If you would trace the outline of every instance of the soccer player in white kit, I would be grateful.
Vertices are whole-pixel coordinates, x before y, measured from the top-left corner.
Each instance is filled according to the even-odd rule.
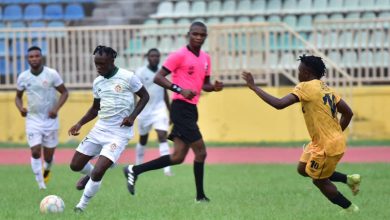
[[[70,135],[78,135],[82,126],[99,115],[99,118],[95,125],[89,133],[81,142],[77,148],[71,162],[70,167],[73,171],[79,171],[85,175],[79,182],[77,187],[80,189],[84,188],[84,192],[79,202],[73,210],[77,212],[82,212],[87,206],[90,200],[98,191],[100,187],[102,179],[107,169],[111,167],[119,158],[129,141],[133,136],[133,123],[137,116],[145,106],[149,99],[148,93],[138,78],[134,73],[115,66],[114,61],[118,53],[110,47],[102,46],[98,46],[94,51],[94,62],[99,76],[93,81],[93,90],[94,100],[92,106],[82,118],[68,130]],[[98,157],[95,167],[89,162],[93,157]],[[140,98],[135,106],[134,93]],[[79,187],[80,181],[84,184]]]
[[[148,64],[140,68],[136,71],[136,75],[138,76],[148,92],[150,97],[149,101],[138,117],[138,129],[140,137],[139,141],[136,146],[136,165],[143,163],[144,155],[144,150],[148,140],[148,135],[153,126],[156,131],[159,143],[160,156],[169,155],[169,146],[167,140],[167,133],[169,125],[169,119],[167,113],[167,107],[169,111],[169,97],[166,90],[153,82],[155,75],[159,69],[160,53],[158,49],[152,48],[146,53]],[[164,174],[168,176],[172,176],[171,167],[169,166],[164,167]]]
[[[50,171],[53,161],[53,157],[58,141],[58,135],[59,121],[57,115],[59,110],[68,98],[68,92],[60,76],[56,70],[43,65],[42,52],[38,46],[33,46],[28,49],[28,53],[27,57],[30,68],[19,75],[17,81],[17,87],[15,103],[22,116],[26,118],[26,132],[27,140],[31,150],[31,166],[40,190],[45,188],[50,176]],[[23,95],[26,90],[27,97],[27,109],[23,105]],[[41,154],[43,146],[43,151],[44,163],[42,168]],[[57,99],[57,91],[62,95]]]

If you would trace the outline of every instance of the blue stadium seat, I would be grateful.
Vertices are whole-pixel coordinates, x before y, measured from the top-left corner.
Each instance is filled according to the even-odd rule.
[[[252,3],[251,10],[252,8],[252,12],[256,13],[260,13],[265,11],[266,9],[266,0],[254,0]]]
[[[63,14],[63,9],[61,5],[57,4],[47,5],[44,11],[44,18],[47,20],[59,20],[63,19],[64,15]]]
[[[238,12],[242,14],[244,14],[248,13],[251,9],[251,1],[249,0],[242,0],[238,2]]]
[[[206,2],[204,1],[194,1],[192,4],[191,10],[190,14],[192,15],[199,16],[203,16],[206,12]]]
[[[384,11],[386,12],[380,12],[378,16],[380,18],[390,18],[390,12],[388,11]]]
[[[355,19],[355,20],[360,18],[360,13],[358,12],[349,12],[351,13],[347,13],[346,18],[347,19]]]
[[[6,52],[5,47],[5,41],[4,40],[0,40],[0,56],[4,56],[5,54],[5,50]]]
[[[3,15],[3,20],[7,21],[22,20],[22,8],[18,5],[9,5],[5,7]]]
[[[275,22],[273,23],[281,22],[281,19],[279,15],[272,15],[268,17],[267,21],[270,22]]]
[[[13,42],[10,43],[9,52],[9,53],[11,56],[15,54],[13,53],[16,53],[17,56],[25,55],[26,51],[27,53],[28,46],[27,42],[23,41],[22,42],[18,40],[15,42],[15,46]],[[15,52],[14,51],[15,48]]]
[[[376,5],[381,4],[382,7],[387,7],[385,6],[387,5],[380,2],[376,2],[376,4],[374,0],[361,0],[360,3],[360,8],[367,10],[371,10],[375,8]],[[350,1],[351,0],[347,0],[346,2]]]
[[[342,63],[349,67],[356,66],[356,65],[358,62],[357,54],[353,51],[345,51],[342,56]]]
[[[361,51],[360,56],[359,64],[364,66],[367,67],[367,66],[369,67],[373,66],[374,62],[374,56],[372,51],[368,50],[363,50],[365,51]]]
[[[352,31],[344,31],[340,34],[340,38],[339,39],[341,43],[338,45],[345,47],[351,47],[353,46],[354,38]]]
[[[368,45],[369,45],[369,35],[368,30],[364,30],[362,31],[358,31],[354,39],[354,45],[356,46],[360,46],[364,47]]]
[[[37,4],[31,4],[26,7],[24,11],[24,19],[27,20],[39,20],[43,19],[43,11],[41,6]]]
[[[3,12],[2,14],[3,11],[1,5],[0,7],[0,20],[4,19],[3,18]]]
[[[337,63],[339,63],[341,59],[341,55],[339,51],[337,50],[333,50],[329,52],[327,56],[333,61]],[[342,64],[341,62],[340,64]]]
[[[315,16],[313,20],[314,21],[327,21],[328,19],[327,15],[325,14],[319,14],[315,15]]]
[[[365,19],[375,19],[376,17],[375,13],[373,12],[365,12],[362,14],[362,18]]]
[[[222,23],[229,23],[230,24],[235,23],[235,18],[234,17],[226,16],[222,18]]]
[[[219,18],[217,17],[209,17],[207,20],[207,24],[219,24],[220,22]]]
[[[277,12],[279,13],[282,7],[282,1],[280,0],[269,0],[267,6],[267,11],[270,12]]]
[[[208,8],[207,10],[208,14],[213,15],[219,15],[221,12],[221,8],[222,6],[220,1],[218,0],[213,0],[208,3]]]
[[[0,58],[0,75],[5,75],[6,63],[4,58]]]
[[[65,27],[65,26],[64,22],[60,21],[53,21],[49,22],[47,26],[50,27]]]
[[[35,22],[31,22],[29,26],[30,27],[45,27],[46,26],[44,22],[42,21],[33,21]]]
[[[165,1],[167,2],[161,2],[158,6],[157,11],[157,15],[160,16],[164,16],[171,15],[173,12],[173,3],[169,1]]]
[[[190,13],[190,6],[188,1],[181,1],[177,2],[174,8],[174,13],[172,13],[176,16],[188,16]]]
[[[390,56],[388,51],[384,50],[382,51],[377,51],[374,55],[375,58],[374,61],[375,66],[381,66],[388,67],[388,64],[390,60]]]
[[[329,19],[332,20],[343,20],[344,18],[342,14],[338,13],[334,13],[330,15]]]
[[[390,5],[390,0],[376,0],[376,8],[379,9],[377,8],[382,9],[384,7],[389,7]]]
[[[389,44],[387,39],[388,39],[385,32],[380,30],[375,30],[377,31],[373,31],[370,36],[370,42],[371,46],[382,47],[388,46]]]
[[[70,4],[66,6],[65,11],[64,20],[69,21],[77,20],[81,20],[85,18],[84,10],[81,4]]]
[[[8,27],[15,28],[25,28],[26,26],[26,24],[22,21],[12,21],[14,22],[10,22],[8,23]]]

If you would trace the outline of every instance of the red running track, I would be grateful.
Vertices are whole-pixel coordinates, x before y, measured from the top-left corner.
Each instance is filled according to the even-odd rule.
[[[270,148],[258,147],[241,147],[237,148],[229,147],[218,147],[214,148],[210,147],[208,150],[207,164],[262,164],[266,163],[271,164],[290,164],[297,163],[301,154],[302,150],[301,148],[290,148],[274,147]],[[340,162],[349,163],[390,163],[390,147],[359,147],[349,148]],[[0,149],[0,165],[30,164],[30,149]],[[57,149],[55,156],[55,164],[69,164],[74,153],[74,149]],[[134,162],[134,149],[130,148],[125,151],[120,158],[119,163],[124,164]],[[159,156],[158,149],[154,148],[145,150],[145,161],[153,159]],[[191,151],[187,156],[185,163],[192,164],[193,160],[193,154]]]

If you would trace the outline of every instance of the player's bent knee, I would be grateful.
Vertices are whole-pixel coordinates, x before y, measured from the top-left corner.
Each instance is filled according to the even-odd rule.
[[[172,157],[171,156],[171,161],[172,165],[180,164],[184,162],[185,157],[181,157],[176,156]]]
[[[78,172],[82,170],[83,168],[83,167],[77,164],[73,163],[70,164],[70,169],[75,172]]]

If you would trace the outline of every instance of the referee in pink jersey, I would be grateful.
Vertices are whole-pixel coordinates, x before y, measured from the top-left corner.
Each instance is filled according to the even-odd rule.
[[[207,36],[207,28],[205,24],[201,22],[195,22],[191,24],[188,34],[189,44],[170,54],[160,70],[154,78],[154,82],[159,85],[174,92],[171,107],[170,116],[173,124],[173,128],[168,138],[174,142],[174,152],[170,155],[162,156],[154,160],[138,165],[130,165],[124,167],[124,173],[127,179],[127,186],[130,193],[134,196],[135,190],[135,183],[139,175],[147,171],[159,169],[167,166],[179,164],[183,162],[190,148],[192,149],[195,155],[194,166],[194,172],[196,188],[196,203],[211,201],[206,197],[203,187],[204,165],[207,154],[205,145],[197,123],[198,117],[197,105],[200,96],[201,90],[208,92],[217,92],[223,90],[223,83],[218,81],[213,84],[210,83],[211,62],[208,54],[201,50],[201,48]],[[165,77],[172,72],[172,83]]]

